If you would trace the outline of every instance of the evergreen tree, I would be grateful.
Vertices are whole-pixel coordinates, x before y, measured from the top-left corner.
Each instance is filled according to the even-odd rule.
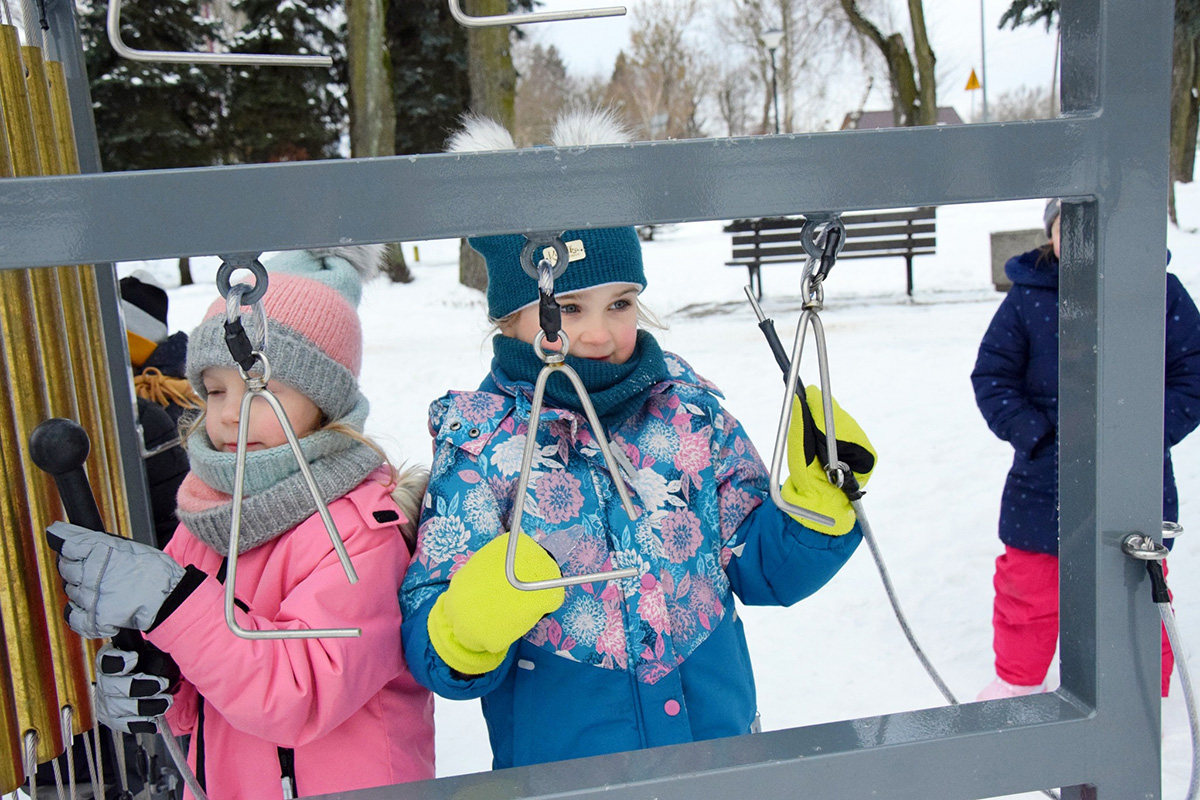
[[[1010,7],[1002,14],[998,27],[1002,28],[1009,23],[1014,29],[1021,25],[1034,24],[1040,20],[1044,20],[1047,31],[1051,28],[1059,11],[1059,0],[1012,0]]]
[[[232,43],[232,52],[278,54],[329,55],[334,59],[333,67],[237,67],[232,72],[226,103],[226,114],[220,137],[226,159],[235,164],[337,158],[340,138],[346,125],[344,25],[331,22],[334,0],[308,0],[302,4],[287,0],[238,0],[233,9],[246,21]]]
[[[388,40],[394,78],[396,118],[395,154],[415,154],[440,152],[462,115],[472,110],[488,114],[487,101],[472,96],[468,59],[468,31],[451,17],[446,0],[409,0],[404,3],[388,3]],[[507,0],[508,13],[532,9],[534,0]],[[467,13],[474,13],[465,0],[463,5]],[[521,35],[512,28],[507,28],[512,35]]]
[[[137,62],[118,57],[109,43],[105,31],[106,4],[92,0],[81,0],[80,22],[102,166],[106,171],[201,166],[214,163],[219,157],[215,135],[220,121],[221,99],[225,90],[225,70],[219,67]],[[219,35],[214,24],[199,17],[199,6],[191,0],[161,0],[123,6],[121,35],[129,46],[147,50],[207,51]]]
[[[404,3],[390,3],[388,9],[388,39],[393,68],[396,118],[395,151],[398,155],[441,152],[447,137],[471,104],[467,60],[467,31],[450,17],[446,0],[412,0]]]

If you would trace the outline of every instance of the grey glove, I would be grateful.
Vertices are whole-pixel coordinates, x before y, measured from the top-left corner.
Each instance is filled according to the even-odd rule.
[[[100,721],[112,729],[132,733],[153,733],[157,731],[156,718],[166,713],[173,703],[167,678],[138,671],[138,653],[117,649],[108,643],[98,651],[96,658],[95,709]]]
[[[58,570],[64,582],[64,590],[70,602],[67,611],[67,621],[71,628],[86,638],[107,638],[115,635],[119,628],[134,628],[144,631],[150,628],[163,603],[186,574],[184,568],[160,550],[123,538],[59,521],[48,527],[47,536],[50,546],[59,553]]]

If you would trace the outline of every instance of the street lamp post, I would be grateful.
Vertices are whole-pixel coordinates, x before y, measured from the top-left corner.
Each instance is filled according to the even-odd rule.
[[[782,42],[784,34],[780,29],[772,29],[764,32],[761,36],[762,41],[769,51],[771,62],[771,70],[772,92],[774,112],[774,134],[780,134],[780,122],[777,83],[777,76],[775,52]]]

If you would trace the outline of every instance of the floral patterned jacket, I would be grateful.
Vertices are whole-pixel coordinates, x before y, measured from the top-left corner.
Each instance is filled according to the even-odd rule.
[[[477,550],[508,527],[528,427],[533,386],[510,380],[496,367],[477,392],[452,392],[433,402],[429,417],[435,452],[415,556],[400,592],[407,662],[418,681],[452,700],[482,697],[497,768],[748,733],[757,719],[753,679],[744,635],[734,607],[734,593],[745,603],[788,605],[819,589],[841,568],[862,539],[858,527],[843,537],[830,537],[802,526],[769,502],[766,469],[740,424],[720,406],[719,391],[675,355],[666,353],[670,378],[653,387],[643,408],[609,435],[628,461],[621,467],[639,516],[632,523],[624,511],[585,417],[567,410],[544,408],[538,422],[538,445],[521,527],[555,556],[566,576],[634,566],[640,577],[568,587],[564,604],[513,645],[503,665],[484,676],[466,677],[452,671],[431,647],[426,627],[429,610],[456,570]]]

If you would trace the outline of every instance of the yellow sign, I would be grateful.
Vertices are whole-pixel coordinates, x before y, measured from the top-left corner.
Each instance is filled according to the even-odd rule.
[[[981,85],[973,68],[965,88],[966,91],[978,90],[981,89]]]

